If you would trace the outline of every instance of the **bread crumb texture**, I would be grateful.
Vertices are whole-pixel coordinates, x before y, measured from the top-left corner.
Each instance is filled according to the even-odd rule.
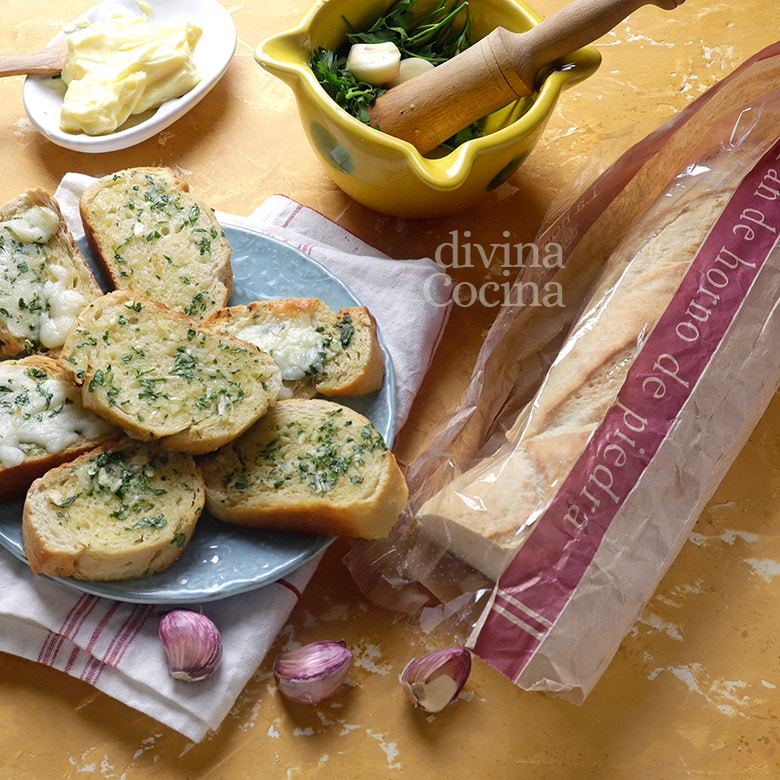
[[[169,307],[201,320],[226,304],[232,290],[231,247],[212,209],[191,194],[188,185],[167,168],[133,168],[111,174],[100,179],[85,190],[80,199],[80,210],[89,246],[117,289],[126,289],[166,303]]]
[[[33,572],[89,580],[122,580],[145,576],[167,569],[180,555],[189,542],[205,502],[203,479],[191,455],[164,450],[158,445],[124,439],[118,444],[99,447],[69,463],[51,470],[33,483],[26,497],[22,520],[23,546]]]
[[[62,353],[63,362],[81,386],[84,405],[117,425],[134,437],[144,440],[159,440],[168,448],[199,454],[215,449],[241,433],[263,414],[277,398],[281,385],[280,371],[272,358],[251,344],[214,331],[162,304],[125,291],[118,291],[108,294],[83,310],[70,332]]]

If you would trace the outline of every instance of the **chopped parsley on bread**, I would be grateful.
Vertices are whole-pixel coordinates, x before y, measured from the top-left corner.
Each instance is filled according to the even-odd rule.
[[[257,301],[220,310],[206,319],[206,324],[254,344],[273,356],[280,367],[286,397],[307,398],[319,393],[328,396],[355,396],[375,391],[381,387],[384,375],[384,358],[378,341],[376,322],[366,307],[350,307],[334,312],[318,298],[287,298]]]
[[[22,544],[33,573],[97,581],[136,579],[165,570],[182,554],[206,505],[218,519],[240,525],[329,536],[385,538],[408,500],[407,485],[396,460],[372,422],[350,408],[313,396],[358,396],[381,389],[385,368],[375,320],[364,306],[332,310],[319,298],[291,298],[228,306],[233,281],[229,244],[211,209],[193,197],[184,181],[167,168],[132,168],[98,179],[80,198],[80,213],[95,266],[111,291],[104,293],[65,225],[57,203],[42,191],[28,190],[0,213],[0,268],[6,281],[0,295],[0,500],[25,495],[22,523]]]
[[[126,291],[114,291],[93,302],[81,312],[69,334],[60,359],[82,389],[83,404],[134,437],[145,441],[158,440],[167,448],[197,454],[212,451],[246,430],[276,401],[281,385],[280,371],[271,357],[249,343],[207,328],[198,321],[142,296]]]
[[[402,473],[381,435],[369,420],[350,408],[325,399],[286,399],[280,401],[242,436],[199,461],[206,481],[206,507],[216,518],[238,525],[322,535],[367,538],[385,538],[394,525],[407,500],[408,490]]]
[[[25,499],[22,522],[22,538],[24,551],[33,573],[95,581],[124,580],[147,576],[164,570],[177,560],[191,539],[204,506],[205,495],[202,477],[193,457],[185,453],[171,452],[154,443],[141,443],[125,438],[119,442],[103,445],[67,463],[50,470],[32,484]]]
[[[75,457],[105,441],[121,436],[117,428],[82,406],[80,391],[60,364],[49,356],[33,355],[21,359],[0,361],[0,500],[23,495],[33,480],[51,468]]]
[[[100,178],[82,193],[79,203],[81,217],[90,249],[115,289],[126,289],[164,302],[170,307],[197,319],[202,319],[226,305],[232,289],[231,247],[212,209],[191,193],[188,184],[169,168],[140,167],[127,169]]]
[[[39,353],[57,354],[76,315],[85,304],[101,295],[102,291],[67,227],[57,202],[44,190],[32,189],[21,194],[0,208],[0,355],[0,359]]]

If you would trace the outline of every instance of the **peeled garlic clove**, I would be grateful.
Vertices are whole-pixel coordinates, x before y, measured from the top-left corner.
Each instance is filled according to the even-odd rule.
[[[202,680],[212,675],[219,666],[222,653],[222,639],[219,631],[213,622],[203,614],[188,610],[174,610],[164,614],[159,623],[159,633],[166,656],[171,675],[175,678],[191,682]]]
[[[391,42],[381,42],[383,43],[353,44],[347,56],[346,67],[358,80],[373,86],[382,86],[392,81],[398,76],[401,60],[401,54],[397,47]]]
[[[415,706],[432,713],[438,712],[456,699],[468,679],[471,668],[471,652],[462,646],[453,646],[429,653],[418,660],[414,659],[407,664],[400,677],[401,684],[407,695]]]
[[[405,82],[434,68],[433,63],[423,58],[413,57],[401,59],[398,75],[388,86],[393,87]]]
[[[315,704],[331,696],[341,686],[349,671],[353,657],[351,652],[343,641],[317,641],[277,656],[273,666],[273,672],[279,689],[287,698],[300,703]]]

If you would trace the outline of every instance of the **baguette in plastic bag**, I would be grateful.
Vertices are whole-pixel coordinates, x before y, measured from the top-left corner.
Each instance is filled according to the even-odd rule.
[[[559,239],[567,261],[558,276],[570,299],[565,315],[519,308],[502,312],[490,330],[462,405],[440,429],[406,474],[414,495],[408,511],[388,542],[355,547],[346,560],[363,591],[382,603],[418,615],[423,625],[444,625],[523,689],[548,691],[581,702],[590,692],[684,543],[697,518],[777,390],[780,379],[780,241],[780,45],[761,52],[666,125],[629,150],[574,201],[537,239],[540,246]]]

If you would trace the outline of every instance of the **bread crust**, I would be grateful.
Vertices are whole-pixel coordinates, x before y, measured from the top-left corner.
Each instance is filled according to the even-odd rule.
[[[325,399],[286,399],[280,401],[244,435],[200,461],[206,484],[207,508],[216,518],[238,525],[322,535],[367,538],[385,538],[394,525],[408,498],[407,485],[397,462],[377,431],[366,418],[349,408]]]
[[[79,209],[90,251],[114,289],[126,289],[163,302],[170,307],[200,320],[227,304],[232,291],[233,281],[230,245],[212,209],[190,192],[189,184],[168,167],[136,167],[122,170],[98,179],[83,192],[79,201]]]
[[[0,232],[4,239],[3,249],[0,253],[0,268],[6,281],[0,293],[0,309],[8,314],[0,314],[0,359],[18,357],[35,353],[57,355],[68,328],[80,307],[102,295],[102,291],[86,259],[79,249],[67,225],[56,200],[46,191],[37,188],[27,190],[0,208],[0,224],[23,218],[37,209],[48,210],[56,215],[57,227],[46,241],[21,240],[2,226]],[[20,286],[28,288],[25,294],[35,299],[35,306],[25,306],[23,311],[15,311],[20,297]],[[48,295],[43,287],[45,283],[57,290],[52,296]],[[34,253],[27,250],[32,246],[36,247]],[[17,318],[24,319],[23,323],[16,323]]]

